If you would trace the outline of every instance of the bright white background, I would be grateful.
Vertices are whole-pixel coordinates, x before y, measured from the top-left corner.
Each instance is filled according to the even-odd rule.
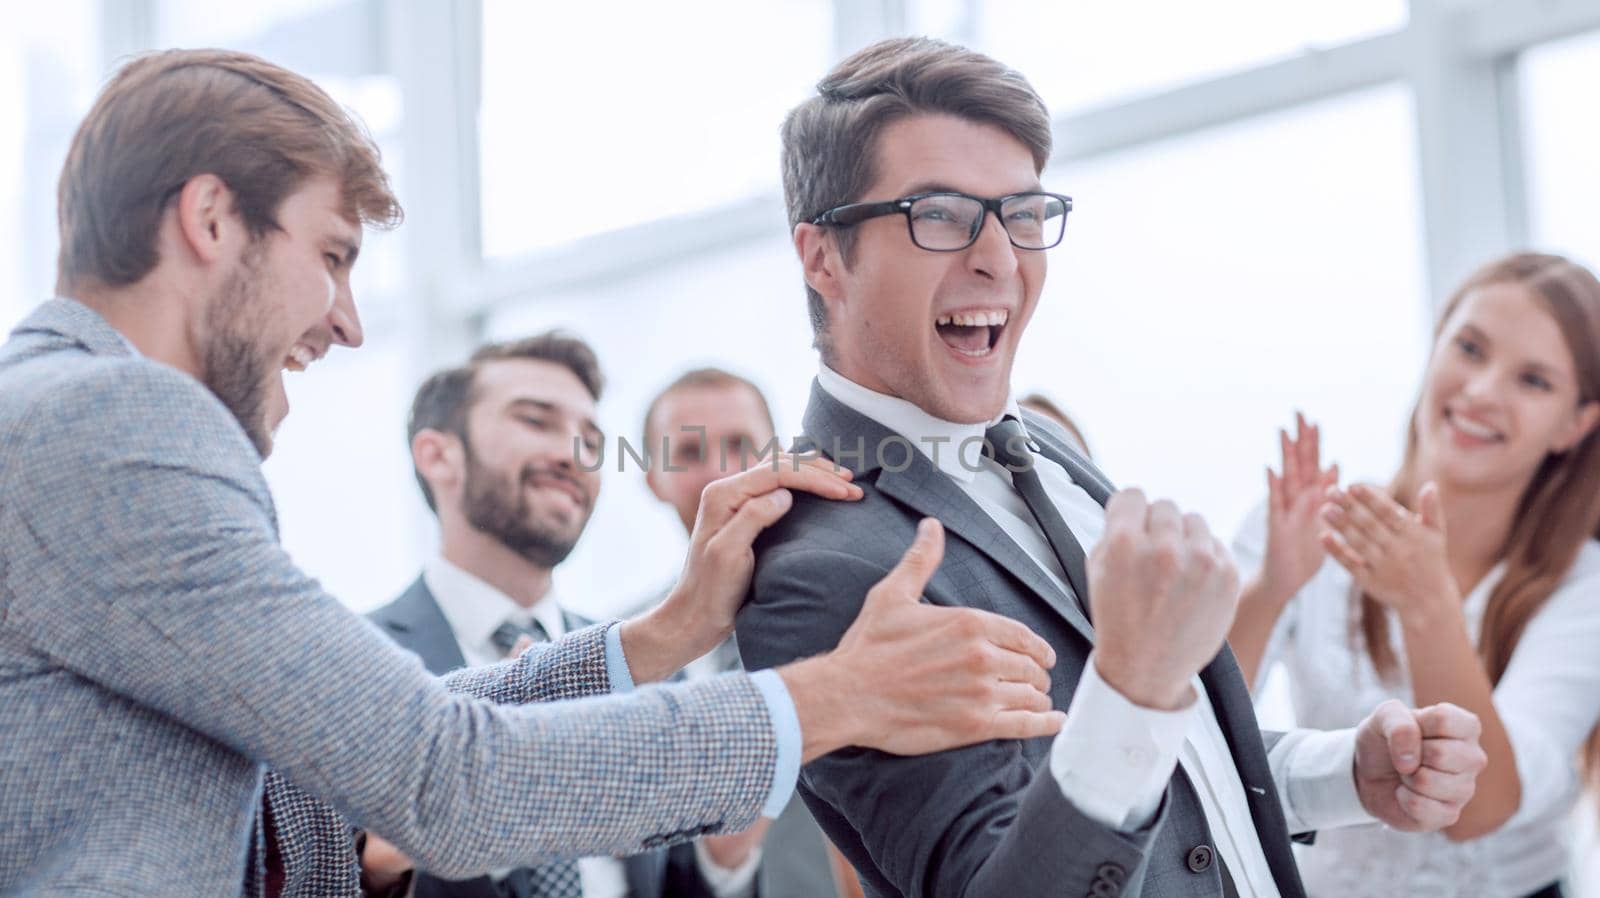
[[[1076,198],[1067,234],[1017,365],[1015,388],[1048,392],[1077,417],[1113,478],[1177,499],[1229,533],[1260,495],[1276,432],[1300,408],[1324,424],[1330,453],[1352,476],[1385,478],[1394,464],[1437,301],[1472,264],[1524,244],[1600,264],[1599,2],[1592,0],[901,0],[699,0],[530,4],[511,0],[300,0],[254,5],[181,0],[57,0],[47,5],[7,3],[0,39],[0,326],[8,327],[52,291],[55,181],[67,140],[116,58],[148,47],[222,45],[258,52],[310,75],[360,115],[379,138],[410,216],[400,232],[371,236],[356,278],[369,343],[291,379],[292,413],[267,468],[291,554],[356,610],[395,596],[432,548],[431,522],[411,480],[403,427],[411,392],[431,368],[460,360],[474,342],[565,326],[594,343],[612,381],[601,415],[608,432],[635,440],[652,391],[688,367],[715,363],[745,374],[767,390],[782,434],[796,433],[815,362],[777,190],[777,125],[835,59],[883,35],[924,32],[985,48],[1029,75],[1056,115],[1058,151],[1044,183]],[[633,471],[610,472],[588,535],[556,578],[564,599],[597,615],[631,607],[675,574],[683,536]]]

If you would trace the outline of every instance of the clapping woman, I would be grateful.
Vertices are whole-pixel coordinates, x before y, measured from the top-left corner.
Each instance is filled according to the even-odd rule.
[[[1242,529],[1235,546],[1247,578],[1230,641],[1252,683],[1274,659],[1286,664],[1299,725],[1326,728],[1354,726],[1378,702],[1395,696],[1420,706],[1448,701],[1477,713],[1489,762],[1458,822],[1439,834],[1405,834],[1372,825],[1324,832],[1302,858],[1303,878],[1315,896],[1560,896],[1558,881],[1567,864],[1565,828],[1585,775],[1600,772],[1600,546],[1600,435],[1600,282],[1586,269],[1558,256],[1522,253],[1489,264],[1465,281],[1443,310],[1397,473],[1387,486],[1337,486],[1338,470],[1321,465],[1319,431],[1301,419],[1294,435],[1281,434],[1282,469],[1267,472],[1269,501]],[[1426,801],[1401,785],[1400,801]]]

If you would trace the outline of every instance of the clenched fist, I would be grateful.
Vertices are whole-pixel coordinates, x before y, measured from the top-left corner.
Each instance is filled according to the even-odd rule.
[[[1097,635],[1096,664],[1101,677],[1134,704],[1171,711],[1186,706],[1192,699],[1189,680],[1217,655],[1231,625],[1238,600],[1239,576],[1229,553],[1198,514],[1183,514],[1171,501],[1148,502],[1139,490],[1125,490],[1113,496],[1106,506],[1106,531],[1088,558],[1091,610]]]

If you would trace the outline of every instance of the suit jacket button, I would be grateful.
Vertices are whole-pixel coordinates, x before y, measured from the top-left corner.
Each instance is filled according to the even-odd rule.
[[[1114,886],[1119,887],[1125,884],[1127,876],[1125,869],[1117,864],[1108,863],[1100,866],[1096,872],[1097,877],[1106,881]]]
[[[1209,869],[1212,864],[1214,854],[1212,848],[1206,845],[1198,845],[1187,854],[1187,866],[1193,873],[1201,873]]]

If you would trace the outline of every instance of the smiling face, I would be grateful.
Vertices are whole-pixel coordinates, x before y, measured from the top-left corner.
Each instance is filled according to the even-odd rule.
[[[534,563],[550,568],[564,560],[578,541],[593,510],[600,486],[599,466],[596,461],[603,437],[595,421],[595,401],[578,377],[564,365],[536,359],[502,359],[482,363],[474,377],[459,498],[461,514],[473,526]]]
[[[651,452],[658,452],[666,439],[666,455],[663,463],[649,465],[646,477],[653,494],[673,507],[686,530],[693,530],[703,490],[710,482],[741,472],[757,462],[757,454],[769,451],[774,435],[765,405],[750,387],[739,382],[718,385],[686,386],[669,391],[658,400],[650,420]]]
[[[284,201],[277,216],[281,227],[246,244],[208,303],[196,341],[202,380],[234,414],[263,458],[271,453],[273,435],[290,410],[282,376],[285,371],[301,371],[325,355],[332,344],[357,348],[364,340],[348,277],[362,238],[361,226],[343,216],[339,187],[332,179],[314,178]]]
[[[1417,419],[1417,445],[1423,472],[1449,490],[1523,489],[1548,455],[1569,450],[1592,430],[1600,413],[1597,403],[1581,401],[1577,366],[1559,325],[1544,303],[1528,289],[1515,283],[1490,283],[1466,294],[1442,326],[1426,374]]]
[[[832,237],[812,224],[796,227],[796,240],[809,283],[822,295],[827,306],[834,365],[842,375],[868,388],[908,400],[939,419],[968,423],[988,421],[1000,413],[1009,394],[1012,365],[1020,339],[1039,297],[1046,274],[1045,252],[1015,249],[995,215],[987,214],[977,241],[962,252],[930,252],[913,245],[902,213],[857,223],[851,265],[845,266]],[[885,201],[927,191],[953,191],[988,198],[1041,189],[1031,150],[1001,128],[948,115],[924,114],[903,118],[885,127],[877,142],[877,181],[858,201]]]

